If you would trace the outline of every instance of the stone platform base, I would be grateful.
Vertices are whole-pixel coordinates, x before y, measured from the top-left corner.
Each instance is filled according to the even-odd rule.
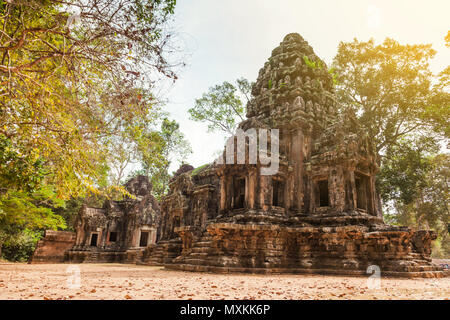
[[[108,252],[86,251],[68,251],[66,254],[66,262],[71,263],[122,263],[127,262],[127,252]]]
[[[430,260],[431,242],[437,235],[432,231],[413,231],[407,228],[382,225],[365,226],[356,225],[320,227],[312,226],[290,227],[275,225],[265,225],[226,223],[215,223],[209,225],[203,235],[198,237],[186,230],[180,232],[184,248],[179,256],[163,265],[168,269],[225,273],[235,272],[252,273],[306,273],[368,276],[378,271],[381,276],[392,277],[423,277],[428,278],[445,276],[444,270]],[[367,272],[370,266],[371,272]]]
[[[172,270],[194,272],[205,272],[223,274],[239,273],[256,274],[308,274],[331,275],[360,276],[368,277],[372,274],[359,270],[348,270],[326,269],[314,269],[292,268],[250,268],[228,267],[204,266],[198,265],[176,264],[166,264],[164,269]],[[381,273],[381,277],[415,278],[441,278],[450,276],[443,271],[402,272],[386,271]]]

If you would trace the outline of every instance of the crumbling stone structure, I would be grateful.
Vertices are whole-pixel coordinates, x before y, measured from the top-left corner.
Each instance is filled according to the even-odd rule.
[[[29,262],[34,264],[39,263],[61,263],[65,261],[65,255],[68,250],[72,248],[75,243],[76,234],[74,232],[46,230],[45,233],[44,238],[38,241],[34,252],[29,261]]]
[[[211,165],[207,165],[194,170],[194,168],[188,165],[183,165],[177,172],[169,185],[169,193],[163,200],[161,204],[161,212],[166,213],[161,216],[160,234],[160,238],[156,246],[151,247],[143,254],[143,264],[162,265],[171,262],[183,252],[183,256],[189,252],[194,239],[198,239],[203,235],[207,221],[214,221],[218,214],[218,186],[219,180],[215,170]]]
[[[382,275],[440,277],[439,268],[431,263],[430,254],[431,241],[437,237],[433,231],[414,231],[405,227],[388,226],[383,221],[379,198],[375,186],[375,176],[378,169],[377,155],[369,137],[359,125],[356,117],[351,113],[339,114],[333,88],[333,80],[325,64],[299,34],[288,34],[260,70],[258,78],[252,89],[253,99],[247,104],[247,119],[238,126],[244,132],[279,129],[278,140],[269,143],[279,143],[278,170],[274,175],[263,175],[260,170],[268,163],[261,156],[256,163],[249,161],[250,136],[245,143],[246,153],[245,162],[214,164],[179,174],[170,185],[170,191],[161,204],[161,238],[157,245],[146,251],[142,258],[144,264],[163,264],[168,268],[193,271],[234,272],[292,272],[350,274],[366,274],[367,267],[374,265],[379,267]],[[236,159],[238,145],[233,152]]]
[[[142,251],[156,242],[158,235],[158,228],[160,217],[160,209],[158,203],[151,193],[152,186],[147,177],[143,176],[137,176],[126,183],[125,188],[134,198],[128,197],[124,200],[120,201],[107,200],[101,208],[94,208],[83,205],[75,223],[76,233],[75,245],[67,253],[67,260],[71,262],[135,262]]]

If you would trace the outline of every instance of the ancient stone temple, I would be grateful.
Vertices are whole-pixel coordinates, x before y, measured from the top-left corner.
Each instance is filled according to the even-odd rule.
[[[71,262],[135,262],[139,253],[156,242],[160,215],[159,205],[151,193],[152,186],[147,177],[143,176],[137,176],[126,183],[125,187],[130,194],[134,196],[121,201],[106,200],[102,208],[95,208],[83,206],[75,222],[76,234],[75,245],[66,252],[66,259]]]
[[[184,170],[171,181],[169,194],[161,202],[161,236],[157,244],[149,247],[142,256],[142,264],[163,264],[168,268],[191,271],[246,272],[365,274],[369,266],[380,269],[382,275],[405,276],[438,276],[442,273],[430,260],[431,242],[437,235],[431,231],[414,231],[405,227],[388,226],[383,221],[379,198],[375,186],[375,176],[378,169],[376,153],[367,134],[359,125],[356,117],[352,113],[338,114],[338,102],[333,91],[333,80],[325,64],[299,34],[288,34],[261,69],[257,80],[252,89],[253,98],[247,105],[247,119],[238,126],[244,134],[243,144],[239,145],[239,137],[230,139],[221,161],[196,169]],[[85,232],[78,235],[77,243],[83,245],[90,241]],[[277,171],[265,175],[264,169],[275,164]],[[239,151],[244,150],[245,157],[239,157]],[[256,143],[262,139],[267,139],[268,143]],[[107,241],[107,236],[102,233],[102,241]]]

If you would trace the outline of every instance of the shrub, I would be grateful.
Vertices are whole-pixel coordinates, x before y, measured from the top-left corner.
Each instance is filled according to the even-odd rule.
[[[9,237],[3,242],[2,249],[2,257],[7,260],[17,262],[26,262],[32,254],[35,248],[38,241],[43,235],[43,231],[31,231],[26,229],[18,233]]]

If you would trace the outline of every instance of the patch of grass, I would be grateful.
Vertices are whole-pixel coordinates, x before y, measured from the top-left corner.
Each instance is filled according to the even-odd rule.
[[[209,166],[211,164],[207,163],[209,164],[205,164],[196,168],[191,172],[191,176],[194,176],[198,174]]]
[[[313,69],[321,69],[322,67],[322,65],[320,61],[313,61],[308,58],[308,56],[303,56],[303,59],[307,66]]]

